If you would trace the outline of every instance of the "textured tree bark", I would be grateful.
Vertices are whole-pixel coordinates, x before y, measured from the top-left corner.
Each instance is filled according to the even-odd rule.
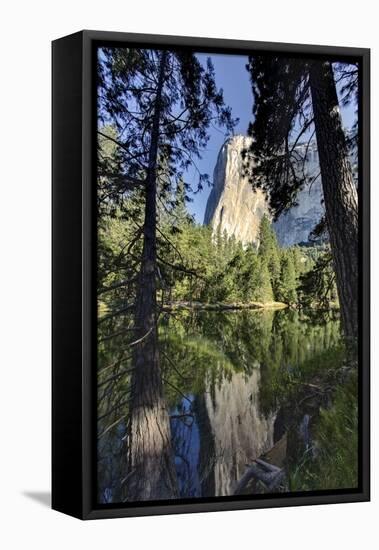
[[[339,109],[337,93],[331,63],[316,61],[310,65],[310,82],[316,134],[326,214],[326,218],[335,268],[338,292],[341,310],[342,322],[345,335],[348,339],[356,338],[358,326],[358,198],[351,168]]]
[[[159,125],[162,107],[162,91],[167,61],[167,52],[161,52],[157,90],[151,136],[146,185],[146,193],[142,259],[136,300],[135,325],[138,329],[133,355],[133,364],[132,387],[130,407],[130,425],[128,443],[128,474],[125,492],[125,501],[170,499],[178,495],[177,483],[171,441],[170,423],[164,394],[159,362],[156,303],[156,194],[157,190],[156,171],[159,135]]]

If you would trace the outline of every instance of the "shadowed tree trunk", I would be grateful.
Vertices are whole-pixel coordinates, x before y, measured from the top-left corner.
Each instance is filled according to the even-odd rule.
[[[170,423],[164,394],[159,362],[156,299],[156,202],[157,184],[156,169],[158,152],[159,126],[162,109],[162,91],[167,61],[167,52],[162,52],[161,56],[151,135],[146,186],[145,212],[143,234],[143,250],[136,301],[135,322],[137,336],[133,354],[133,364],[132,389],[130,407],[130,425],[128,447],[128,474],[125,497],[129,501],[137,500],[168,499],[178,496],[177,483],[171,441]]]
[[[98,58],[98,73],[99,121],[103,129],[103,120],[111,120],[117,130],[115,137],[103,135],[117,146],[115,166],[104,158],[102,164],[105,176],[110,171],[115,180],[105,191],[105,202],[111,216],[119,209],[130,219],[139,208],[139,195],[135,203],[127,192],[136,188],[143,189],[145,197],[141,263],[135,285],[135,303],[130,305],[134,311],[134,342],[129,342],[132,352],[132,370],[129,407],[128,439],[126,449],[128,465],[123,494],[124,501],[174,498],[179,494],[171,442],[170,423],[164,395],[160,366],[157,329],[157,239],[156,234],[157,198],[164,202],[191,165],[195,166],[194,159],[200,157],[209,140],[208,128],[215,123],[231,132],[236,123],[231,114],[231,110],[224,102],[222,91],[216,87],[213,65],[209,59],[205,67],[192,51],[165,51],[131,48],[103,47]],[[209,178],[206,174],[199,173],[198,191]],[[131,249],[137,241],[133,239],[125,253],[133,257]],[[184,270],[183,266],[168,264],[174,269]],[[193,186],[183,184],[185,191],[191,191]],[[128,307],[116,310],[124,314]],[[141,172],[147,176],[141,180]]]
[[[336,274],[338,291],[343,325],[346,337],[351,338],[357,337],[358,317],[358,199],[349,159],[345,136],[343,131],[335,83],[331,64],[327,62],[322,63],[318,61],[313,63],[310,68],[310,81],[314,118],[327,222]]]

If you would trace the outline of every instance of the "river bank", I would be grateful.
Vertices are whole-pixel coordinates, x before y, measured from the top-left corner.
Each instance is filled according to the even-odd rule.
[[[287,308],[289,305],[282,302],[275,302],[275,301],[264,303],[259,302],[239,303],[240,302],[228,303],[220,302],[214,303],[210,303],[182,301],[177,301],[164,304],[163,309],[164,311],[183,310],[201,310],[214,311],[237,310],[244,310],[265,309],[263,310],[271,309],[278,310]]]

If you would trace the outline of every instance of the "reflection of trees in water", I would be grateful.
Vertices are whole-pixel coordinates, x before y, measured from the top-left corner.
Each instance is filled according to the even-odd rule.
[[[119,502],[122,500],[121,489],[126,470],[126,457],[124,451],[124,443],[126,432],[126,427],[124,423],[120,423],[114,430],[109,432],[99,439],[98,444],[98,502],[103,503]]]
[[[315,322],[305,314],[290,310],[284,311],[264,311],[224,313],[217,312],[185,313],[175,318],[167,318],[161,327],[160,338],[166,379],[184,392],[189,390],[196,395],[206,390],[205,381],[207,376],[209,393],[214,393],[216,387],[232,376],[234,372],[252,373],[255,367],[261,366],[262,386],[280,369],[287,370],[298,368],[309,358],[322,351],[338,345],[340,338],[339,320],[336,319],[321,323]],[[166,386],[166,394],[171,403],[177,402],[178,396],[172,388]],[[174,363],[177,372],[171,367]]]
[[[183,424],[179,435],[176,431],[174,448],[178,449],[181,444],[181,473],[190,485],[195,465],[201,484],[201,496],[227,495],[231,493],[247,464],[272,447],[274,443],[274,424],[279,398],[284,396],[282,388],[275,386],[278,382],[277,374],[299,368],[309,358],[337,344],[339,340],[339,325],[338,320],[325,324],[316,324],[305,316],[293,311],[279,312],[257,312],[184,314],[177,322],[170,320],[162,330],[161,341],[166,354],[175,365],[175,372],[168,367],[166,375],[174,386],[196,395],[193,407],[200,440],[198,463],[194,465],[194,452],[189,443],[195,424],[189,429]],[[166,387],[170,403],[177,403],[177,396],[171,387]],[[193,492],[186,493],[182,482],[181,496],[192,496]],[[183,454],[183,448],[187,448],[189,455]]]
[[[335,318],[326,322],[315,322],[313,317],[291,310],[288,315],[276,315],[273,322],[270,338],[265,340],[265,345],[260,347],[260,362],[262,369],[262,381],[260,391],[263,409],[267,411],[278,407],[287,390],[287,384],[296,378],[298,372],[304,370],[308,361],[322,355],[327,349],[331,354],[335,348],[339,347],[341,339],[339,319]],[[320,361],[320,370],[323,366],[322,361]]]
[[[171,429],[180,494],[189,497],[230,494],[234,484],[242,474],[245,465],[273,444],[275,414],[288,387],[281,383],[310,358],[337,345],[340,337],[338,320],[321,323],[295,310],[282,311],[184,312],[162,318],[159,329],[160,350],[166,398],[171,412]],[[98,493],[100,501],[120,501],[122,493],[122,481],[127,474],[125,458],[127,451],[126,429],[128,417],[127,395],[130,388],[129,360],[121,350],[120,339],[104,341],[99,351],[99,370],[120,360],[118,367],[112,370],[113,380],[108,380],[107,370],[100,375],[98,425],[99,439]]]
[[[130,350],[127,346],[124,350],[124,333],[113,339],[102,340],[103,334],[114,333],[115,329],[110,328],[108,324],[99,326],[98,368],[97,377],[97,441],[98,483],[97,494],[99,503],[118,502],[122,500],[121,492],[122,482],[126,474],[126,463],[125,442],[129,412],[130,378]]]

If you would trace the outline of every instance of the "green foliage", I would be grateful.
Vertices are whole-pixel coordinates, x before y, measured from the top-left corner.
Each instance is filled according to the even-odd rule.
[[[180,263],[192,272],[189,274],[184,271],[174,273],[171,269],[170,292],[171,300],[183,300],[188,301],[241,303],[282,301],[291,305],[297,302],[297,293],[298,279],[311,265],[308,254],[301,251],[299,247],[280,249],[275,233],[268,218],[264,215],[260,225],[258,250],[252,245],[244,247],[232,237],[228,237],[226,233],[222,234],[218,230],[212,234],[211,228],[197,225],[182,210],[181,223],[176,223],[179,216],[175,216],[175,225],[162,226],[162,232],[171,233],[170,238],[176,249],[180,251]],[[175,253],[170,258],[171,263],[175,262]],[[165,253],[170,254],[169,248]]]
[[[313,305],[314,286],[310,275],[306,281],[307,273],[314,264],[313,249],[294,247],[287,249],[281,249],[270,221],[266,215],[262,218],[259,230],[258,249],[251,245],[245,247],[227,234],[195,223],[186,206],[188,200],[186,184],[178,172],[178,180],[174,189],[164,183],[166,176],[159,178],[159,194],[157,224],[158,297],[161,303],[178,301],[216,303],[241,303],[281,301],[293,306],[301,297],[303,305]],[[98,207],[99,211],[98,234],[98,263],[99,313],[102,317],[126,303],[132,303],[136,292],[136,272],[142,249],[142,230],[144,215],[144,197],[141,188],[128,189],[126,193],[120,193],[119,180],[109,177],[110,172],[117,170],[120,162],[120,148],[116,126],[103,126],[99,138],[99,178]],[[110,293],[103,293],[104,290],[125,281],[127,282]],[[160,158],[160,165],[168,171],[168,159]],[[298,294],[297,289],[300,278],[303,285]]]
[[[138,231],[137,227],[126,221],[119,211],[115,211],[112,217],[108,217],[104,218],[98,228],[97,267],[97,279],[98,285],[99,303],[106,304],[109,309],[114,309],[120,302],[125,303],[126,300],[131,301],[134,294],[134,286],[132,282],[135,278],[135,274],[133,270],[131,261],[126,261],[123,255],[125,251],[128,247],[138,235]],[[136,253],[141,250],[141,243],[137,240],[134,246]],[[124,281],[125,284],[111,291],[106,290]]]
[[[98,81],[98,131],[100,137],[108,136],[118,147],[117,166],[109,166],[99,155],[99,168],[103,171],[111,172],[112,185],[114,189],[113,199],[117,201],[136,185],[143,187],[149,173],[151,146],[157,136],[153,137],[154,115],[158,98],[163,98],[159,103],[159,147],[154,159],[156,165],[154,173],[157,184],[157,198],[163,198],[174,189],[181,179],[186,191],[194,190],[192,185],[183,181],[183,176],[205,148],[209,139],[209,128],[211,124],[224,128],[227,134],[232,132],[237,121],[232,118],[231,109],[225,104],[222,91],[216,87],[214,68],[210,59],[203,65],[192,51],[185,51],[104,47],[99,50],[97,71]],[[194,187],[199,191],[209,179],[207,174],[199,173],[198,182],[194,182]],[[111,136],[103,129],[110,125],[115,128],[116,136]]]
[[[305,454],[302,461],[290,470],[290,490],[297,490],[350,489],[358,487],[358,396],[357,392],[358,384],[356,367],[349,372],[346,380],[338,386],[334,394],[332,407],[326,408],[321,408],[314,430],[314,452]]]
[[[353,488],[357,486],[358,474],[358,407],[357,390],[358,386],[357,371],[353,370],[349,377],[347,382],[338,388],[334,397],[333,406],[329,409],[322,409],[316,433],[316,439],[318,451],[317,463],[316,467],[318,475],[319,485],[322,488],[334,487],[339,488]]]
[[[300,295],[313,292],[312,279],[305,277],[314,260],[300,248],[280,249],[269,218],[263,216],[259,234],[259,247],[243,246],[227,235],[196,224],[186,209],[187,193],[197,190],[183,179],[196,158],[200,158],[209,140],[209,127],[215,123],[231,132],[236,122],[215,83],[214,69],[210,60],[205,67],[192,52],[123,49],[109,47],[100,49],[98,61],[98,250],[98,394],[99,462],[108,457],[99,470],[104,489],[114,486],[109,455],[121,455],[126,428],[133,365],[132,354],[137,342],[135,332],[139,329],[135,303],[142,304],[144,288],[141,283],[141,265],[146,259],[146,246],[152,251],[149,269],[152,278],[156,278],[159,308],[155,308],[155,300],[151,300],[150,319],[159,319],[160,362],[169,403],[173,405],[186,393],[202,394],[237,372],[248,374],[260,367],[262,380],[262,402],[267,408],[282,401],[317,366],[304,366],[328,339],[333,343],[333,329],[307,326],[307,322],[299,324],[296,310],[284,314],[269,312],[242,312],[237,315],[179,315],[179,321],[172,312],[166,317],[167,303],[180,301],[262,303],[281,300],[292,306],[297,304],[299,277],[304,283]],[[336,450],[327,446],[334,422],[340,418],[345,404],[342,397],[335,404],[335,408],[321,412],[318,436],[326,453],[320,455],[320,464],[327,464]],[[288,180],[289,170],[279,173],[274,166],[273,181],[283,183],[283,173],[287,178],[277,194],[275,190],[270,195],[275,213],[293,203],[299,186],[297,181]],[[302,74],[290,71],[289,79],[296,77],[290,96],[296,97],[297,85],[303,86]],[[153,203],[145,200],[146,182],[153,182],[156,193]],[[149,225],[152,231],[157,230],[157,256],[155,260],[155,240],[146,236]],[[207,174],[198,174],[197,191],[209,180]],[[292,127],[291,114],[283,111],[284,127]],[[273,144],[281,151],[283,146],[283,133]],[[117,476],[120,481],[124,464],[119,459]],[[347,456],[342,456],[340,468],[342,472]],[[340,440],[346,435],[341,424]],[[283,97],[275,88],[273,96]]]
[[[346,354],[341,342],[338,315],[326,321],[316,319],[296,310],[277,311],[273,321],[271,341],[267,342],[262,337],[260,344],[263,356],[261,395],[262,405],[266,411],[277,410],[283,402],[296,402],[304,383],[313,379],[329,377],[328,381],[334,381],[334,375],[342,365]],[[284,361],[278,359],[285,357]]]
[[[259,255],[264,263],[265,263],[269,272],[270,279],[272,290],[275,296],[277,295],[281,272],[280,257],[280,252],[279,247],[275,233],[267,216],[265,214],[260,222],[259,239]]]
[[[246,68],[250,74],[254,101],[253,113],[254,121],[249,126],[249,133],[253,138],[250,149],[244,152],[246,172],[253,186],[264,189],[270,202],[272,213],[275,218],[296,204],[299,190],[311,185],[313,179],[306,169],[304,163],[308,149],[301,151],[297,145],[310,142],[314,136],[314,115],[312,107],[311,88],[309,74],[315,63],[322,63],[320,61],[272,56],[252,55]],[[357,103],[358,71],[356,65],[332,64],[335,78],[339,85],[340,104]],[[352,136],[349,136],[349,143],[356,144],[357,123],[355,123]]]
[[[335,277],[330,249],[327,248],[316,257],[314,264],[311,269],[303,274],[300,279],[299,291],[300,291],[302,305],[306,307],[314,306],[320,309],[328,310],[331,303],[337,303],[338,299]]]
[[[187,211],[184,185],[180,181],[175,191],[167,196],[158,213],[157,236],[159,276],[157,285],[160,302],[249,303],[267,303],[278,300],[292,306],[300,302],[304,305],[319,304],[314,288],[307,280],[311,282],[311,270],[321,253],[315,252],[314,247],[304,248],[296,246],[284,250],[279,247],[275,233],[268,218],[264,216],[260,224],[258,250],[252,245],[243,247],[241,243],[226,234],[195,223]],[[114,210],[111,217],[104,217],[99,225],[98,244],[99,287],[106,287],[134,276],[130,267],[134,263],[120,258],[138,232],[138,227],[142,226],[142,213],[135,204],[136,196],[129,196],[125,201],[125,209]],[[122,302],[121,290],[109,295],[102,296],[100,300],[112,308],[111,301]],[[139,256],[142,248],[139,237],[133,247],[133,257]],[[131,286],[123,289],[124,295],[132,296],[135,289]],[[124,211],[133,212],[133,216],[125,216]]]
[[[260,268],[258,272],[259,274],[259,281],[260,297],[260,301],[265,302],[269,302],[273,300],[274,296],[272,289],[270,272],[267,264],[264,259],[260,259]]]
[[[275,311],[271,310],[233,312],[205,312],[183,311],[174,316],[163,316],[159,328],[159,336],[162,359],[168,381],[185,393],[198,394],[205,391],[204,383],[211,377],[215,381],[223,379],[236,372],[251,373],[254,368],[260,367],[261,378],[260,391],[260,401],[263,411],[269,413],[277,409],[281,402],[298,389],[300,384],[313,377],[323,369],[327,370],[339,367],[344,357],[344,351],[340,346],[338,319],[318,324],[292,310]],[[172,405],[179,396],[168,385],[167,390],[172,398]]]
[[[280,279],[278,285],[278,298],[282,301],[291,305],[296,303],[297,299],[297,280],[295,266],[294,262],[293,255],[290,251],[283,251],[281,259],[281,266]]]

